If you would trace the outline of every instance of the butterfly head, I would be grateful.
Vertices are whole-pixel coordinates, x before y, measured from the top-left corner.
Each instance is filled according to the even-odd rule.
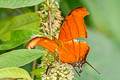
[[[79,69],[79,73],[83,72],[82,71],[82,67],[84,63],[85,64],[86,61],[82,60],[84,61],[80,61],[72,64],[73,67],[78,67]],[[78,72],[77,71],[77,73],[78,73]]]

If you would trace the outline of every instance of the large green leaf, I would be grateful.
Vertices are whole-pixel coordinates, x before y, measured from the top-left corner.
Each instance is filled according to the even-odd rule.
[[[17,67],[22,66],[31,62],[39,58],[43,55],[44,52],[40,50],[35,49],[33,50],[19,49],[20,50],[15,50],[5,53],[1,55],[0,56],[0,68],[13,67]]]
[[[10,33],[12,30],[25,29],[32,29],[39,30],[40,22],[39,17],[40,16],[34,13],[26,13],[28,14],[24,14],[10,18],[0,21],[0,39],[5,40],[9,40],[10,38]]]
[[[45,0],[0,0],[0,8],[11,8],[12,9],[24,7],[33,6],[39,4]]]
[[[12,68],[6,68],[0,69],[0,80],[4,80],[4,78],[19,78],[17,79],[21,78],[29,80],[33,80],[28,73],[28,71],[27,73],[24,69],[15,67],[10,67]]]
[[[9,27],[6,27],[10,25],[11,17],[8,18],[4,19],[0,21],[0,36],[2,35],[9,30]],[[7,30],[7,28],[8,28],[8,29]],[[1,38],[2,37],[0,37],[0,38]]]
[[[82,73],[80,77],[78,76],[76,75],[78,74],[75,75],[77,79],[78,80],[115,80],[113,79],[118,80],[120,79],[119,72],[120,74],[120,65],[119,63],[120,59],[119,55],[120,56],[119,52],[120,52],[119,48],[117,48],[117,47],[114,43],[104,36],[99,33],[92,31],[89,30],[88,34],[88,38],[87,40],[88,44],[91,48],[91,49],[87,57],[87,61],[92,65],[101,73],[100,75],[98,74],[89,66],[87,64],[82,67],[84,68]]]
[[[6,50],[14,48],[24,43],[32,38],[32,36],[37,35],[35,34],[39,34],[41,33],[35,30],[34,30],[26,29],[28,30],[25,29],[23,30],[16,30],[12,31],[11,36],[11,40],[9,41],[3,42],[5,43],[0,44],[0,50]]]

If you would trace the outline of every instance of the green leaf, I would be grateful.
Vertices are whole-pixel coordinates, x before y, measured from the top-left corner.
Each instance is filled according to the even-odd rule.
[[[0,69],[0,79],[2,80],[3,79],[4,80],[4,78],[21,78],[29,80],[33,80],[28,73],[28,71],[27,73],[24,69],[15,67],[10,67],[12,68],[6,68]]]
[[[1,55],[0,56],[0,65],[1,63],[0,68],[13,67],[17,67],[22,66],[31,62],[39,58],[43,55],[44,52],[40,50],[35,49],[31,50],[23,49],[18,49],[20,50],[15,50],[5,53]]]
[[[60,2],[60,7],[64,16],[68,15],[71,10],[81,6],[80,1],[79,0],[73,1],[75,0],[59,0]]]
[[[13,30],[28,29],[32,29],[40,31],[39,30],[40,22],[39,17],[40,16],[34,13],[27,13],[25,14],[24,14],[10,18],[3,20],[0,22],[0,39],[4,40],[5,41],[10,39],[10,32]]]
[[[31,72],[31,74],[33,74],[40,78],[42,75],[42,74],[46,72],[46,69],[44,68],[38,68],[40,69],[36,69]]]
[[[6,27],[10,25],[10,23],[11,17],[8,18],[4,19],[0,21],[0,36],[7,32],[9,29],[6,29],[10,27]],[[1,40],[1,36],[0,38]]]
[[[5,43],[0,44],[0,50],[8,50],[16,47],[26,42],[32,38],[32,36],[39,34],[41,33],[35,30],[26,29],[28,30],[23,29],[25,30],[16,30],[12,31],[11,36],[11,40],[9,41],[3,42]]]
[[[33,6],[39,4],[45,0],[0,0],[0,8],[9,8],[13,9],[17,8],[26,7]]]
[[[120,79],[119,72],[120,74],[120,66],[119,62],[120,60],[119,56],[120,56],[119,52],[120,52],[119,48],[111,41],[107,38],[99,33],[89,30],[88,33],[88,38],[87,40],[88,44],[91,48],[91,49],[87,57],[87,61],[93,66],[101,73],[100,75],[95,72],[91,67],[86,64],[83,67],[83,73],[82,71],[80,78],[76,73],[75,78],[78,80],[112,80],[116,79],[116,80]]]

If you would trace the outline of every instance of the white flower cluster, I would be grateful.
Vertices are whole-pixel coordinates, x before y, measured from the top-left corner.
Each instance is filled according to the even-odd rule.
[[[42,77],[42,80],[72,80],[74,77],[74,73],[72,71],[72,66],[66,63],[60,63],[56,62],[58,63],[53,63],[48,75],[44,74]]]
[[[57,36],[58,36],[58,33],[63,19],[64,19],[61,15],[61,11],[59,10],[59,6],[58,2],[57,2],[53,0],[48,0],[49,2],[48,4],[47,1],[41,4],[42,7],[41,8],[39,12],[38,12],[40,15],[40,19],[41,25],[40,23],[41,28],[45,35],[46,33],[46,36],[49,32],[49,27],[47,26],[49,26],[48,11],[49,9],[51,13],[49,14],[51,14],[51,18],[52,30],[52,35]]]
[[[47,70],[48,65],[53,63],[54,62],[54,58],[53,54],[49,53],[48,50],[43,50],[45,51],[44,56],[40,59],[42,60],[41,64],[38,65],[38,68],[46,68]]]

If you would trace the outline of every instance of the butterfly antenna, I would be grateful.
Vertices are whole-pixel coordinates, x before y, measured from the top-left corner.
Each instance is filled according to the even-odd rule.
[[[99,74],[101,73],[95,69],[91,64],[86,61],[85,63],[87,64]]]

